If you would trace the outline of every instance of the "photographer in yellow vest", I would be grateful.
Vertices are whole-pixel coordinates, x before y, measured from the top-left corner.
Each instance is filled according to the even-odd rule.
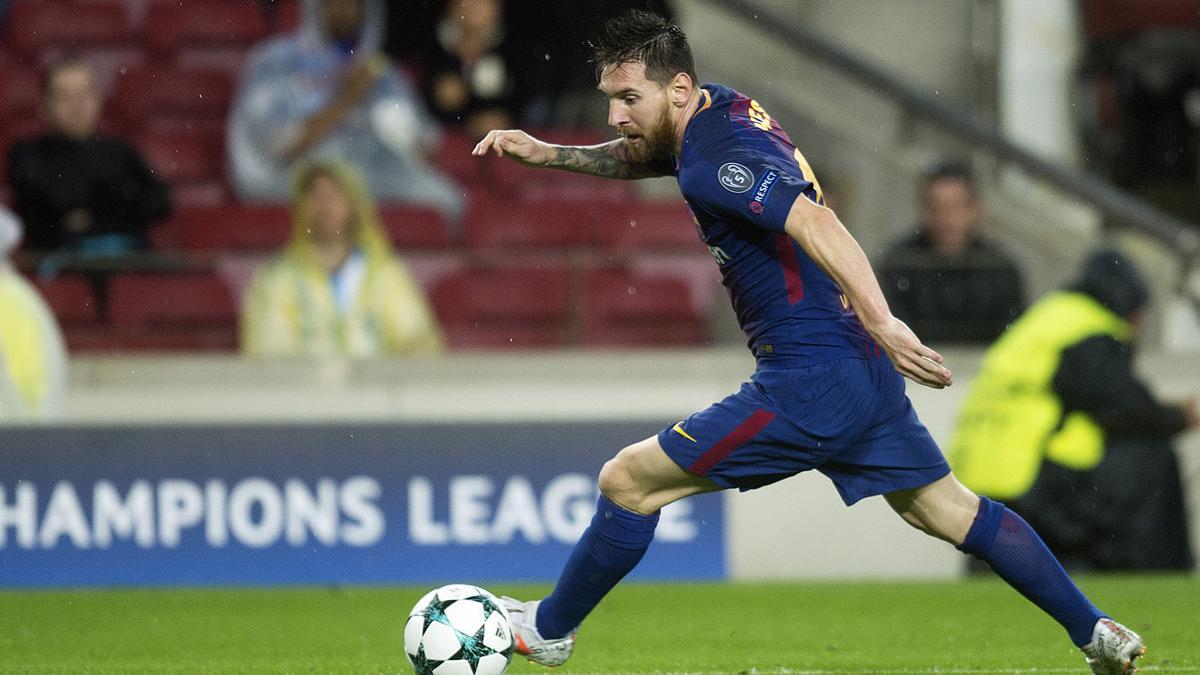
[[[1133,372],[1133,343],[1149,299],[1147,285],[1132,262],[1116,250],[1102,250],[1089,255],[1076,282],[1039,300],[1017,319],[988,351],[963,407],[948,458],[960,481],[976,492],[1007,503],[1033,525],[1065,566],[1081,569],[1190,569],[1193,565],[1181,479],[1171,437],[1200,423],[1196,400],[1174,405],[1160,403]]]

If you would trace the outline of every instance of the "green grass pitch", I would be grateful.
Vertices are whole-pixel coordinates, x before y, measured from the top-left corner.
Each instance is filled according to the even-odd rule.
[[[995,579],[940,582],[818,582],[762,584],[625,584],[617,588],[585,623],[574,658],[557,673],[974,673],[995,672],[1086,673],[1083,660],[1057,625]],[[197,672],[408,673],[401,636],[406,611],[427,588],[346,589],[22,591],[0,593],[0,672],[73,673]],[[1193,577],[1165,576],[1084,577],[1080,584],[1098,604],[1144,636],[1150,648],[1144,671],[1200,673],[1200,580]],[[490,590],[527,597],[547,588],[495,584]],[[515,656],[510,673],[545,672]]]

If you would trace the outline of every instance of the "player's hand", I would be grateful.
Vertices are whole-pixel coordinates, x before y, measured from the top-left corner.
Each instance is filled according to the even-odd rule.
[[[485,156],[489,151],[493,151],[499,156],[507,156],[527,166],[540,167],[546,166],[552,159],[554,155],[551,145],[537,139],[521,130],[492,130],[476,145],[471,154],[477,156]]]
[[[943,365],[943,357],[935,351],[923,345],[910,328],[904,322],[892,316],[881,328],[872,332],[872,336],[881,347],[886,351],[896,370],[906,377],[920,384],[937,389],[945,388],[953,384],[953,374]]]

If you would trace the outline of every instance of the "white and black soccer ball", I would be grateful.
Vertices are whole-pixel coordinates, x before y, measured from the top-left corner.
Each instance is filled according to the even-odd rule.
[[[509,616],[497,598],[483,588],[462,584],[453,584],[434,589],[421,598],[410,612],[404,630],[405,651],[417,675],[501,675],[509,665],[514,646]]]

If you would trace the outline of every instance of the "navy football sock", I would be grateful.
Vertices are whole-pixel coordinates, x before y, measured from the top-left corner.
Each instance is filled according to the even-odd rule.
[[[973,523],[964,541],[958,548],[987,562],[998,575],[1028,599],[1060,623],[1067,631],[1074,644],[1080,647],[1090,643],[1095,623],[1105,616],[1081,592],[1035,531],[1017,514],[998,502],[980,496],[980,506]]]
[[[597,511],[590,525],[577,543],[561,574],[553,592],[540,603],[536,619],[537,630],[543,638],[551,639],[563,637],[578,626],[586,616],[615,585],[640,561],[652,540],[659,517],[658,512],[647,516],[627,510],[601,495],[597,504]]]

